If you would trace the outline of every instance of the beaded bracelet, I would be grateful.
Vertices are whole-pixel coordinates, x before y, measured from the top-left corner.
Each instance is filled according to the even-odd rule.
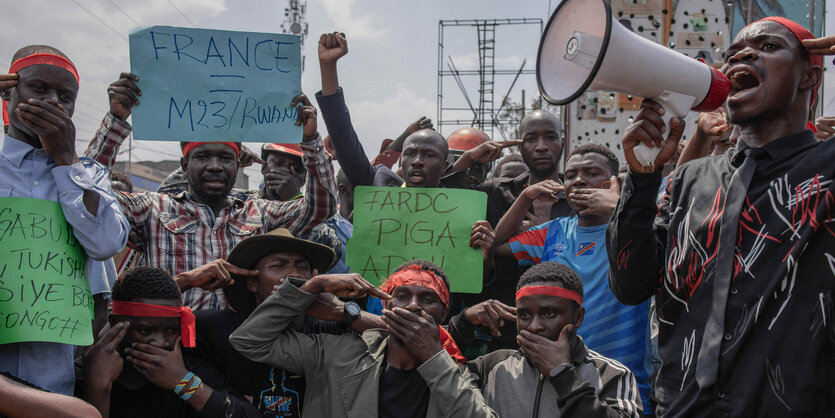
[[[175,394],[179,396],[195,375],[192,372],[188,371],[176,386],[174,390]]]
[[[195,375],[190,386],[185,392],[180,395],[181,399],[187,401],[196,391],[202,383],[201,379]]]

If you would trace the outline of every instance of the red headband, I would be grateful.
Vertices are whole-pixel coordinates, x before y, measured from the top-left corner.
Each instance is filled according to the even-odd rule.
[[[382,284],[380,288],[387,293],[391,294],[398,286],[416,286],[428,288],[434,290],[439,296],[444,305],[448,307],[450,295],[449,291],[443,281],[436,274],[431,271],[421,269],[419,265],[411,265],[393,274]]]
[[[790,30],[800,42],[802,47],[802,41],[808,39],[814,39],[815,37],[811,32],[799,24],[787,18],[776,16],[770,16],[753,23],[764,21],[771,21],[780,24]],[[807,52],[810,64],[814,66],[819,66],[823,70],[823,57],[819,55],[808,54],[808,50]],[[817,93],[817,86],[813,91],[812,100],[812,105],[815,102]]]
[[[447,351],[454,360],[458,363],[465,363],[467,360],[457,345],[449,332],[441,326],[439,324],[439,334],[441,343],[443,349]]]
[[[117,301],[112,301],[112,315],[119,315],[141,317],[179,317],[180,319],[182,342],[184,347],[191,348],[196,347],[196,338],[195,317],[189,307],[175,307],[131,302]]]
[[[73,75],[77,82],[79,82],[79,77],[76,69],[70,61],[63,57],[54,54],[44,53],[37,53],[19,59],[13,62],[9,70],[9,74],[15,73],[24,68],[34,65],[41,65],[39,64],[52,65],[61,68],[69,72]],[[3,101],[2,109],[4,125],[8,125],[9,123],[7,112],[8,105],[6,101]]]
[[[197,147],[209,143],[213,142],[188,142],[183,149],[183,156],[187,156],[190,151]],[[216,142],[222,144],[223,144],[233,149],[237,157],[240,151],[239,145],[234,142]]]
[[[810,31],[792,20],[783,17],[775,16],[769,16],[771,17],[766,17],[758,21],[770,21],[778,23],[789,29],[796,37],[802,43],[803,40],[810,39],[814,39],[815,37]],[[809,54],[809,61],[811,65],[815,65],[823,67],[823,57],[820,55]]]
[[[553,286],[529,286],[523,288],[516,292],[516,298],[517,302],[522,297],[534,295],[543,295],[560,297],[574,301],[580,305],[582,305],[582,297],[576,292],[564,288]]]

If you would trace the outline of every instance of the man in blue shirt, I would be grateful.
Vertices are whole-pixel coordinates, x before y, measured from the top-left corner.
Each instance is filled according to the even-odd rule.
[[[0,95],[7,103],[8,130],[0,152],[0,197],[32,198],[59,202],[76,238],[87,253],[86,268],[92,294],[110,295],[103,262],[117,253],[125,246],[128,235],[128,223],[113,195],[107,171],[94,161],[78,159],[75,149],[75,129],[71,119],[79,84],[74,66],[64,54],[52,47],[36,45],[22,48],[15,53],[11,70],[0,78]],[[53,392],[72,395],[74,382],[73,359],[74,345],[43,342],[24,342],[0,345],[0,370]]]
[[[652,373],[650,362],[652,352],[649,329],[648,301],[636,306],[626,306],[619,302],[609,288],[608,282],[609,264],[605,249],[605,237],[608,220],[619,198],[619,186],[617,182],[618,160],[608,148],[593,143],[575,148],[570,155],[566,165],[564,186],[552,180],[547,180],[526,188],[498,224],[496,232],[497,256],[515,257],[522,266],[548,261],[563,263],[575,270],[584,281],[586,313],[583,327],[577,330],[589,348],[626,365],[633,373],[638,383],[645,411],[651,411],[649,403],[649,378]],[[570,217],[561,217],[514,236],[534,200],[556,201],[555,193],[565,191],[568,203],[577,215]]]

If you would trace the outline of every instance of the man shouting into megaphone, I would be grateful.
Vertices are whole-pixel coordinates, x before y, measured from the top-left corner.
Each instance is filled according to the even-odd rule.
[[[835,282],[835,225],[833,221],[835,161],[835,142],[818,142],[806,125],[822,76],[822,56],[808,54],[801,41],[813,38],[810,32],[788,19],[770,17],[753,23],[741,30],[726,53],[723,70],[733,86],[726,104],[728,118],[741,129],[738,145],[720,156],[697,159],[676,169],[660,208],[654,204],[662,178],[660,169],[673,155],[685,126],[682,120],[673,117],[668,133],[662,120],[663,108],[648,99],[621,141],[630,171],[622,190],[619,205],[609,224],[607,248],[611,267],[610,286],[620,301],[635,305],[654,295],[660,324],[659,349],[663,364],[656,382],[657,416],[830,416],[835,408],[835,330],[832,319]],[[638,165],[632,149],[638,144],[664,147],[652,165]]]

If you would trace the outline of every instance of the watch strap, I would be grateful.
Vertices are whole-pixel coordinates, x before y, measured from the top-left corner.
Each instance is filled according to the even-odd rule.
[[[348,302],[344,304],[343,311],[343,318],[339,321],[339,325],[345,328],[349,328],[352,322],[360,317],[361,313],[355,314],[351,314],[348,310],[348,304],[352,304],[358,307],[360,306],[353,302]]]

